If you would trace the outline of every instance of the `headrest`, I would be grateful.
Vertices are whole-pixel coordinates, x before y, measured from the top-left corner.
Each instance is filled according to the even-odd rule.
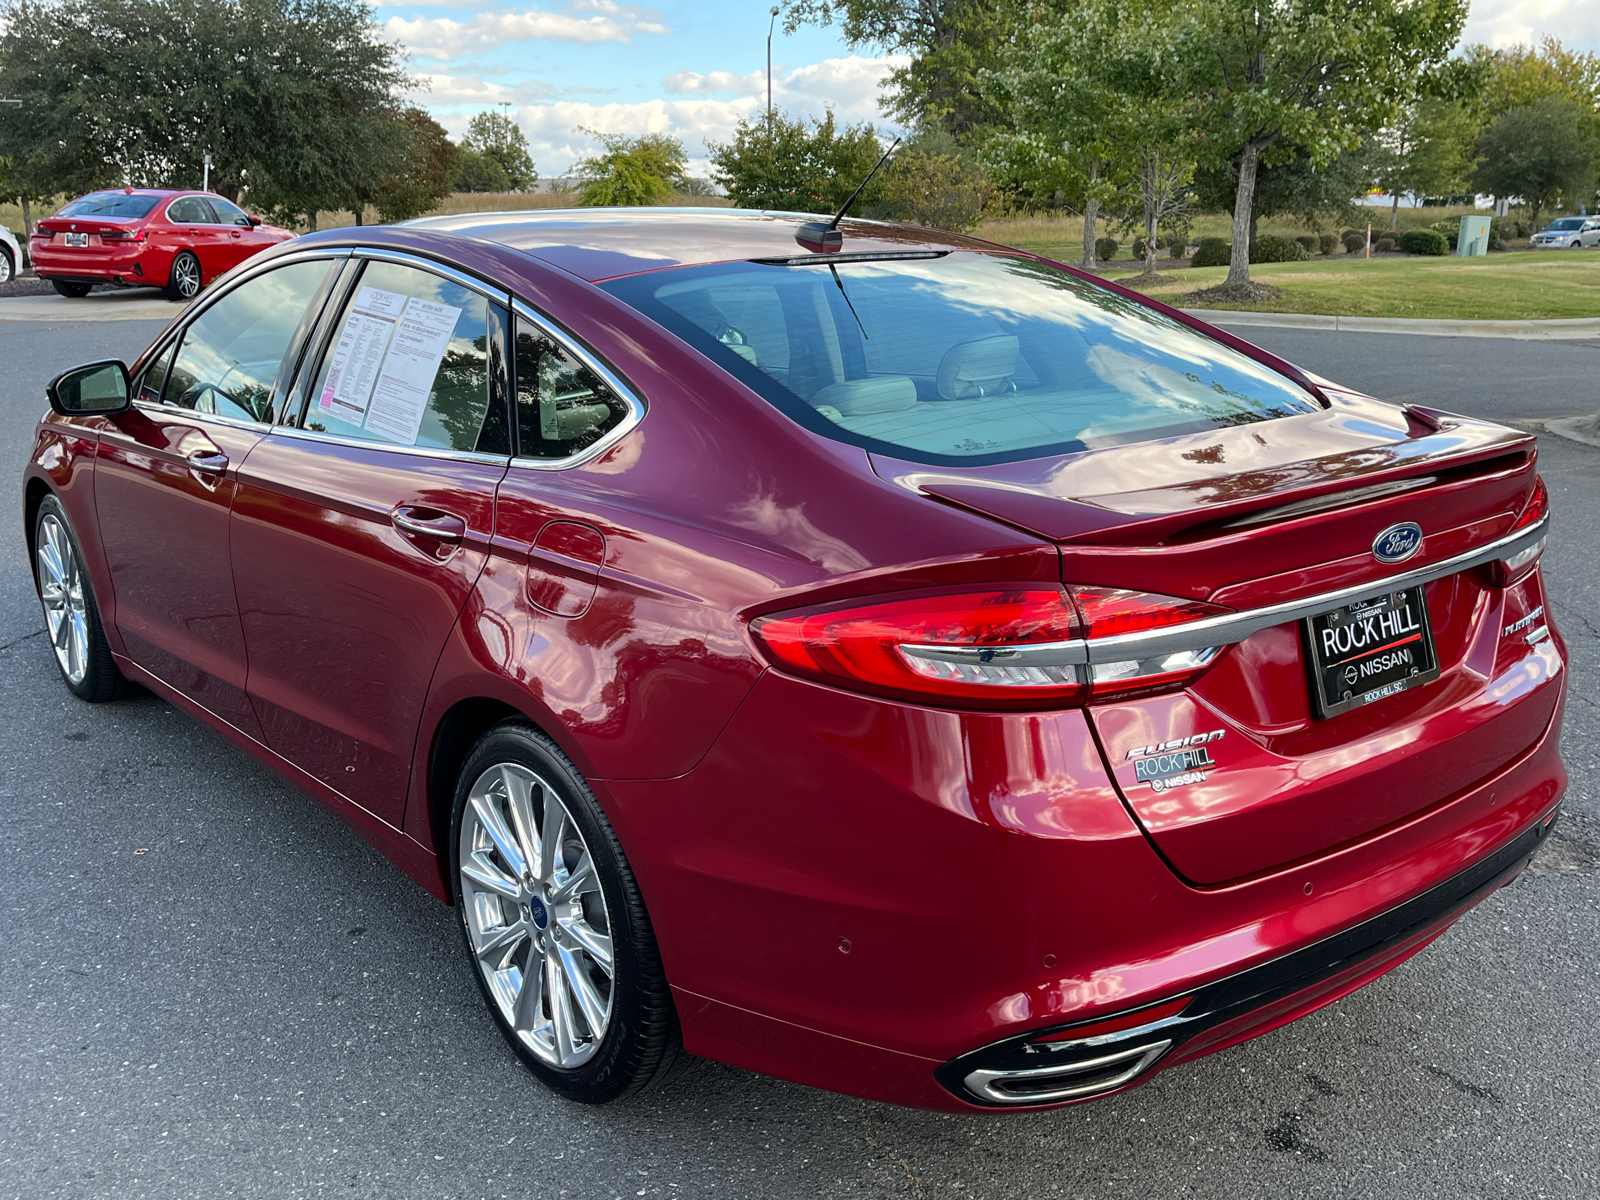
[[[880,376],[847,381],[825,387],[809,398],[813,407],[830,406],[846,417],[858,416],[909,409],[915,405],[917,396],[915,382],[907,376]]]
[[[1009,390],[1006,386],[1014,375],[1019,351],[1018,337],[1011,335],[996,335],[957,344],[944,354],[937,371],[937,385],[939,393],[944,399],[972,399]]]

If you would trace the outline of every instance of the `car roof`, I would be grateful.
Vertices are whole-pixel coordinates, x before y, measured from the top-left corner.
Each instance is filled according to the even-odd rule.
[[[507,247],[554,264],[591,282],[670,267],[767,257],[804,256],[812,252],[795,240],[795,227],[804,220],[831,219],[826,215],[715,208],[586,208],[452,214],[407,222],[405,227],[451,234]],[[843,252],[899,252],[934,249],[997,249],[990,243],[958,234],[886,222],[851,219],[840,222],[845,238]]]

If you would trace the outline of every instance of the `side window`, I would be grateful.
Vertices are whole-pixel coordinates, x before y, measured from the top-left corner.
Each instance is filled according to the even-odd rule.
[[[226,200],[216,197],[208,197],[205,201],[215,216],[216,222],[227,225],[250,226],[249,218],[242,210]]]
[[[303,419],[303,428],[376,442],[464,451],[478,451],[489,408],[488,301],[475,291],[423,270],[399,264],[372,262],[367,265],[321,366]]]
[[[162,390],[173,355],[176,342],[169,344],[145,369],[140,376],[135,392],[138,401],[150,404],[160,403]]]
[[[184,332],[162,396],[163,403],[200,412],[268,423],[273,420],[274,383],[286,352],[306,310],[320,289],[332,265],[326,259],[290,264],[251,279],[225,294],[203,311]]]
[[[561,459],[580,453],[626,417],[629,407],[594,372],[533,324],[518,318],[515,338],[516,406],[519,456],[534,458]]]
[[[216,224],[216,220],[209,208],[201,197],[181,197],[172,202],[167,211],[168,220],[175,223],[190,224]]]

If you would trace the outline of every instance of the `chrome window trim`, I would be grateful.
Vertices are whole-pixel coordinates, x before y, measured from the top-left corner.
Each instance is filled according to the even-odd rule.
[[[644,402],[601,360],[585,348],[569,333],[519,298],[513,297],[511,301],[512,316],[529,321],[598,376],[628,406],[629,412],[619,423],[582,451],[562,459],[541,459],[517,455],[510,460],[513,467],[538,471],[564,470],[584,464],[602,455],[640,424],[647,412]],[[515,374],[516,366],[515,332],[513,327],[509,354],[512,376],[511,417],[514,427],[517,423]]]
[[[366,260],[388,262],[436,274],[473,291],[504,308],[509,305],[511,298],[509,292],[436,260],[405,252],[373,247],[361,247],[349,252],[354,257]]]
[[[350,257],[352,251],[346,248],[300,250],[262,261],[259,256],[235,268],[241,274],[235,275],[231,271],[212,283],[211,289],[201,294],[180,316],[184,323],[181,332],[211,306],[248,280],[267,271],[297,262],[317,259],[340,260]]]
[[[267,423],[215,414],[202,412],[173,405],[134,400],[133,406],[151,414],[159,415],[169,419],[174,416],[184,419],[193,419],[201,422],[254,431],[267,431],[275,427]]]
[[[1433,582],[1486,563],[1510,557],[1548,536],[1550,517],[1486,545],[1434,564],[1288,602],[1205,618],[1175,627],[1094,639],[1075,639],[1019,646],[908,645],[920,657],[958,664],[997,664],[1013,667],[1079,665],[1157,659],[1171,654],[1234,644],[1262,630],[1298,621],[1385,591],[1399,591]]]
[[[509,456],[394,443],[371,439],[361,439],[303,429],[285,425],[271,426],[268,432],[269,437],[283,436],[297,440],[305,440],[362,449],[385,451],[429,458],[504,466],[510,462]]]

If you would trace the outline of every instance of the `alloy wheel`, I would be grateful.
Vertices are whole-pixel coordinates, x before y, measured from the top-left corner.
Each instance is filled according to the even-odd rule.
[[[49,637],[62,672],[73,686],[83,682],[88,668],[89,628],[83,573],[65,527],[54,514],[46,514],[40,522],[35,556],[41,597]]]
[[[14,272],[14,268],[10,254],[4,250],[0,250],[0,285],[10,281]]]
[[[568,1070],[583,1066],[598,1050],[610,1023],[614,985],[614,960],[609,913],[588,845],[558,793],[531,769],[509,761],[489,767],[475,780],[462,811],[459,845],[462,913],[476,964],[501,1016],[528,1050],[547,1066]]]
[[[198,261],[190,255],[182,255],[175,261],[172,269],[179,295],[185,299],[192,299],[201,289],[201,273]]]

